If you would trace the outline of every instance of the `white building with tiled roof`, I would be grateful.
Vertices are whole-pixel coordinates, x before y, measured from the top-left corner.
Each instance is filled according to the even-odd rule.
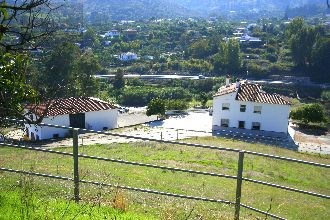
[[[25,108],[28,113],[30,118],[35,121],[39,117],[43,116],[43,119],[41,123],[64,126],[68,127],[83,128],[95,130],[103,130],[117,128],[118,111],[114,105],[91,97],[85,97],[75,98],[70,98],[49,100],[51,101],[37,105],[29,105]],[[39,140],[63,137],[67,137],[71,132],[67,129],[55,128],[46,126],[42,126],[31,124],[25,124],[25,129],[26,135],[31,140]]]
[[[228,79],[226,79],[226,86],[221,87],[214,96],[213,101],[213,114],[212,127],[213,131],[230,131],[242,133],[256,134],[270,136],[287,136],[290,105],[290,103],[280,95],[267,93],[263,91],[260,85],[247,82],[248,81],[241,81],[230,84]]]

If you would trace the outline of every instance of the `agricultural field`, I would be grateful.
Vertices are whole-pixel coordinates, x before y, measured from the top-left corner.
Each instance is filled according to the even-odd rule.
[[[112,219],[233,219],[235,206],[223,204],[183,199],[126,190],[122,190],[116,187],[109,187],[80,183],[80,190],[81,201],[79,206],[73,202],[73,182],[1,172],[0,177],[0,202],[1,215],[0,219],[16,219],[24,214],[18,207],[30,204],[31,210],[39,207],[39,211],[32,212],[36,219],[39,213],[49,213],[49,219],[60,219],[63,214],[68,215],[67,219],[99,219],[106,216]],[[144,167],[80,158],[79,167],[81,179],[140,188],[144,188],[194,196],[235,201],[236,180],[168,170]],[[79,146],[79,153],[89,155],[171,167],[232,175],[236,175],[238,154],[234,152],[222,151],[160,143],[146,142]],[[329,200],[287,191],[247,182],[243,182],[241,203],[290,219],[327,219],[330,214],[329,208],[330,204]],[[328,168],[324,168],[272,159],[245,154],[243,177],[265,181],[300,189],[328,195],[330,194],[329,180],[330,172]],[[0,147],[0,167],[31,171],[69,177],[73,177],[73,158],[66,156],[6,147]],[[189,142],[254,151],[327,164],[330,160],[329,156],[305,154],[274,147],[213,137],[199,138],[183,140]],[[241,219],[247,219],[265,218],[266,217],[241,207]],[[71,147],[56,148],[57,151],[73,152]],[[76,217],[71,214],[75,209],[79,210]],[[10,218],[9,212],[16,213],[14,218]],[[8,204],[18,204],[15,210]],[[29,195],[30,201],[25,201],[26,195]]]

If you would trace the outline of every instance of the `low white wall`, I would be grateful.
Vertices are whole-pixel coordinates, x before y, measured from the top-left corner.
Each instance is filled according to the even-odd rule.
[[[25,124],[25,128],[29,130],[29,138],[32,139],[31,131],[32,132],[34,133],[35,140],[36,139],[38,134],[39,139],[42,140],[46,139],[50,139],[54,137],[54,135],[58,134],[58,137],[66,137],[70,134],[68,129],[64,129],[56,128],[45,126],[40,126]],[[69,119],[69,115],[60,115],[55,117],[49,116],[51,117],[45,117],[42,122],[42,123],[56,125],[65,126],[69,126],[70,124]]]
[[[117,109],[108,109],[110,110],[106,110],[94,112],[86,112],[85,115],[85,126],[88,130],[89,129],[100,131],[104,130],[103,128],[111,129],[113,128],[117,128],[118,126],[118,113]]]

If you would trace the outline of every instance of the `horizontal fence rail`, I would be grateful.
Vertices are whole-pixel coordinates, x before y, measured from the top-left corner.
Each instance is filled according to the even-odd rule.
[[[162,166],[158,165],[142,163],[123,160],[108,158],[95,156],[91,156],[84,154],[78,154],[78,157],[82,158],[99,160],[101,161],[105,161],[123,164],[133,165],[137,166],[155,168],[165,170],[182,172],[187,173],[191,173],[209,176],[220,177],[232,179],[238,179],[237,176],[207,172],[195,170],[191,170],[173,167]],[[330,196],[313,192],[297,189],[268,182],[251,179],[243,177],[242,176],[242,180],[272,187],[300,193],[309,195],[323,198],[330,199]],[[56,154],[62,155],[73,156],[74,154],[72,153],[57,151],[49,149],[30,147],[10,144],[0,143],[0,146],[4,146],[11,147],[28,150],[51,153]]]
[[[240,207],[243,207],[261,214],[272,217],[276,219],[285,219],[275,215],[244,204],[240,203],[241,195],[241,188],[244,181],[276,188],[316,197],[327,199],[330,199],[330,195],[326,195],[276,184],[263,181],[243,177],[244,157],[245,154],[269,158],[296,163],[308,165],[325,168],[330,168],[330,165],[280,156],[250,151],[223,147],[174,141],[169,141],[149,138],[139,137],[109,132],[98,131],[86,129],[81,129],[63,126],[47,124],[42,123],[37,126],[43,126],[73,130],[73,153],[58,151],[50,149],[31,147],[0,142],[0,146],[4,146],[22,149],[69,156],[73,158],[73,168],[74,174],[73,178],[64,177],[19,170],[15,170],[7,168],[0,168],[1,171],[19,173],[57,179],[72,181],[74,182],[74,196],[76,201],[79,202],[79,183],[87,183],[91,184],[111,187],[115,187],[123,189],[148,193],[175,197],[180,198],[189,199],[212,202],[222,203],[235,206],[235,220],[239,219]],[[79,154],[78,149],[78,137],[79,131],[113,136],[144,141],[150,141],[159,143],[183,146],[208,149],[220,151],[225,151],[238,153],[238,163],[237,176],[194,170],[143,163],[131,161]],[[232,179],[237,180],[236,193],[236,201],[232,202],[227,200],[197,197],[187,195],[175,194],[168,192],[163,192],[155,190],[116,185],[107,183],[97,182],[80,179],[78,170],[79,158],[91,159],[135,166],[145,167],[166,170],[217,177]],[[6,120],[17,123],[25,123],[22,120],[10,119]]]
[[[217,150],[223,151],[236,152],[238,153],[242,151],[247,154],[271,158],[275,159],[288,161],[316,166],[328,168],[330,168],[330,164],[324,164],[308,161],[286,157],[262,153],[232,148],[221,147],[208,145],[196,144],[184,142],[172,141],[163,140],[148,138],[141,137],[121,134],[110,132],[99,131],[87,129],[76,128],[64,126],[54,125],[50,124],[40,123],[39,126],[44,126],[58,128],[66,129],[70,130],[77,129],[80,131],[92,133],[108,135],[117,137],[121,137],[129,139],[133,139],[145,141],[149,141],[168,144],[186,146],[200,148],[212,149]],[[13,122],[24,123],[24,121],[22,120],[10,119],[6,119]]]

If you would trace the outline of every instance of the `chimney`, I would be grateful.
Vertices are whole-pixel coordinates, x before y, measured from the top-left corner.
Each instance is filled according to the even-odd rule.
[[[226,75],[225,84],[226,82],[226,86],[227,88],[230,84],[230,75]]]
[[[237,79],[236,82],[236,88],[238,89],[240,86],[240,79]]]

